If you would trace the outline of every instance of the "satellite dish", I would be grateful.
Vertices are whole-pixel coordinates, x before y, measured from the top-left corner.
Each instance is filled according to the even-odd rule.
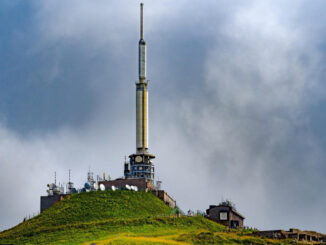
[[[115,186],[111,186],[112,191],[115,191],[117,188]]]
[[[99,187],[98,183],[94,183],[94,189],[97,190],[99,189]]]
[[[138,191],[138,187],[136,186],[134,186],[134,191]]]
[[[86,182],[84,185],[85,190],[86,189],[90,189],[90,187],[89,183]]]
[[[135,191],[134,190],[134,187],[136,186],[130,186],[131,190]]]
[[[127,183],[125,186],[127,190],[131,190],[131,188]]]
[[[102,184],[100,184],[100,190],[103,191],[105,190],[105,186]]]

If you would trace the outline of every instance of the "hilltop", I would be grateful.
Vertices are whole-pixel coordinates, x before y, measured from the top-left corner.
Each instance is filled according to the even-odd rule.
[[[225,227],[200,216],[189,217],[185,216],[177,217],[174,211],[153,194],[145,192],[117,191],[97,191],[70,195],[46,210],[39,215],[16,226],[0,233],[0,244],[122,244],[225,244],[278,244],[277,241],[262,239],[250,236],[251,230],[227,232]]]

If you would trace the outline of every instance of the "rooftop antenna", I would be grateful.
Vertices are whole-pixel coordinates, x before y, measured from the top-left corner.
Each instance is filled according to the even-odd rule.
[[[156,186],[157,190],[161,190],[162,181],[160,181],[159,178],[156,182]]]
[[[140,38],[142,41],[143,37],[143,5],[145,4],[141,3],[140,6],[141,7],[140,12],[141,10],[140,15]]]
[[[56,170],[54,173],[54,180],[56,186]]]
[[[69,184],[71,181],[71,169],[69,169]]]

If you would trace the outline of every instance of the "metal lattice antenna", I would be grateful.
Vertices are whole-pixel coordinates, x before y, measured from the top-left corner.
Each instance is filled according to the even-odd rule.
[[[141,7],[140,12],[141,10],[140,15],[140,38],[142,41],[143,37],[143,5],[145,4],[141,3],[140,6]]]
[[[54,173],[54,182],[56,186],[56,170]]]
[[[69,184],[71,181],[71,169],[69,169]]]

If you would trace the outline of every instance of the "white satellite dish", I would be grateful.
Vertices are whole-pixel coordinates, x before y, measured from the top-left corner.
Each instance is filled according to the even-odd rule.
[[[98,183],[94,183],[94,189],[97,190],[99,189],[99,187]]]
[[[115,191],[117,188],[115,186],[111,186],[112,191]]]
[[[129,186],[132,188],[130,189],[134,191],[135,189],[134,190],[135,186]]]
[[[127,183],[125,186],[127,190],[131,190],[131,188]]]
[[[134,191],[138,191],[138,187],[136,186],[134,186]]]
[[[105,190],[105,186],[102,184],[100,184],[100,187],[99,187],[101,191],[104,191]]]

